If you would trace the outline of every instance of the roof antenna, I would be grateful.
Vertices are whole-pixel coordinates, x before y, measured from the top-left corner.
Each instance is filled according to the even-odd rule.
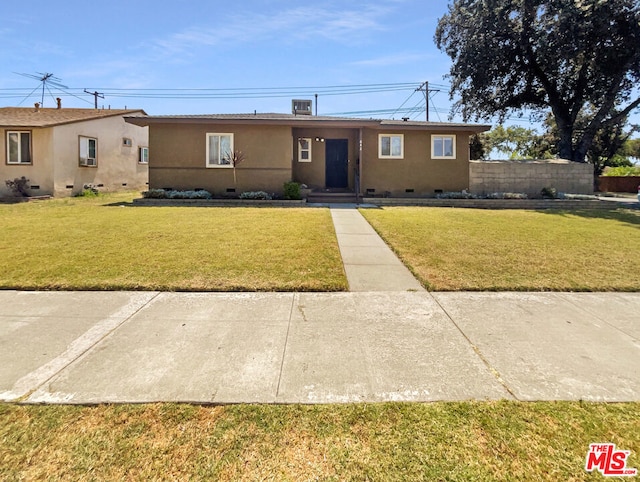
[[[38,75],[13,72],[19,75],[30,78],[35,79],[42,83],[42,95],[41,104],[44,108],[44,95],[45,87],[49,84],[55,87],[62,89],[68,89],[70,88],[60,83],[61,79],[55,77],[53,73],[37,73]],[[24,102],[25,98],[20,104]],[[32,94],[30,94],[26,97],[28,97]]]

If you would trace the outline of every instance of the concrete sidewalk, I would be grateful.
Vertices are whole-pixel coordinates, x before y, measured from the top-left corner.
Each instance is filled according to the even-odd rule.
[[[413,292],[326,293],[167,293],[145,292],[32,292],[0,291],[0,400],[31,403],[84,403],[177,401],[207,403],[321,403],[367,401],[424,401],[480,399],[640,401],[640,293],[445,293]]]

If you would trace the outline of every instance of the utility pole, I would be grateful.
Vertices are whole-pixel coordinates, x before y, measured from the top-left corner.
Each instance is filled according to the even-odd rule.
[[[98,109],[98,97],[104,99],[104,95],[105,94],[101,93],[96,92],[98,91],[90,92],[85,89],[84,90],[85,94],[86,93],[94,96],[94,105],[95,109]]]
[[[432,92],[439,92],[439,89],[429,89],[429,83],[430,82],[426,81],[425,82],[421,84],[419,88],[415,90],[418,91],[424,92],[425,96],[425,100],[426,104],[425,108],[426,114],[426,121],[429,122],[429,94]]]

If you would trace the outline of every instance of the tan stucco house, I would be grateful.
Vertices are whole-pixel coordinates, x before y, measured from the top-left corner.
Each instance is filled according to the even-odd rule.
[[[255,114],[234,115],[199,115],[126,117],[127,122],[140,126],[148,126],[151,157],[149,168],[149,188],[182,190],[205,189],[216,195],[262,190],[281,194],[285,182],[293,180],[316,190],[346,190],[360,195],[433,196],[440,191],[458,191],[469,188],[469,136],[487,130],[491,126],[463,124],[345,118],[294,114]],[[245,159],[237,165],[235,179],[228,153],[241,151]]]
[[[0,107],[0,129],[2,133],[0,143],[5,158],[0,165],[0,197],[13,195],[3,182],[24,176],[30,181],[32,195],[68,196],[81,192],[84,185],[91,184],[100,190],[109,191],[128,189],[146,189],[148,180],[148,129],[124,122],[124,116],[145,116],[144,110],[110,110],[66,108],[41,108],[37,105],[29,108]]]

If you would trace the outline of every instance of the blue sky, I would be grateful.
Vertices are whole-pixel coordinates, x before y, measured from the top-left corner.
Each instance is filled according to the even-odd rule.
[[[122,97],[115,89],[249,89],[235,96],[242,97],[260,88],[309,87],[296,97],[313,98],[314,87],[380,84],[406,84],[389,91],[344,95],[319,95],[318,114],[399,108],[424,80],[446,88],[447,83],[443,78],[450,66],[449,58],[436,49],[433,39],[437,19],[447,11],[446,0],[397,0],[344,2],[340,1],[294,2],[281,0],[224,2],[203,0],[162,2],[156,0],[64,1],[25,0],[3,4],[3,25],[0,29],[1,52],[0,105],[18,105],[40,82],[17,74],[52,73],[77,94],[85,89],[107,93],[99,105],[144,108],[149,114],[267,112],[289,112],[291,96],[288,91],[279,91],[284,97],[241,99],[186,99],[187,92],[172,92],[181,99]],[[432,93],[431,120],[446,120],[449,107],[448,91]],[[424,119],[424,95],[417,91],[403,107],[415,108],[415,118]],[[63,95],[64,106],[91,107],[94,98],[83,94],[83,100]],[[45,90],[44,106],[53,107],[60,92],[51,87],[51,94]],[[41,99],[42,91],[38,89],[21,105],[31,105]],[[136,91],[148,95],[158,92]]]
[[[45,91],[44,107],[54,107],[56,96],[61,96],[65,107],[92,107],[94,98],[81,92],[85,89],[105,93],[98,106],[141,108],[151,115],[262,112],[290,112],[292,98],[312,98],[319,92],[318,114],[341,114],[346,112],[387,111],[370,116],[424,119],[424,94],[414,91],[424,80],[442,91],[430,94],[430,121],[447,121],[450,105],[446,76],[451,60],[434,46],[433,37],[438,20],[447,10],[448,0],[385,0],[292,2],[283,0],[222,2],[200,0],[163,2],[156,0],[96,0],[89,2],[77,0],[26,0],[4,3],[0,31],[0,106],[31,105],[42,97],[39,80],[15,74],[52,73],[78,97],[68,96],[52,87]],[[367,86],[384,83],[385,88],[355,87],[350,95],[339,95],[335,86]],[[507,122],[535,128],[526,117]],[[221,89],[203,91],[166,89]],[[395,111],[401,106],[410,112]]]

